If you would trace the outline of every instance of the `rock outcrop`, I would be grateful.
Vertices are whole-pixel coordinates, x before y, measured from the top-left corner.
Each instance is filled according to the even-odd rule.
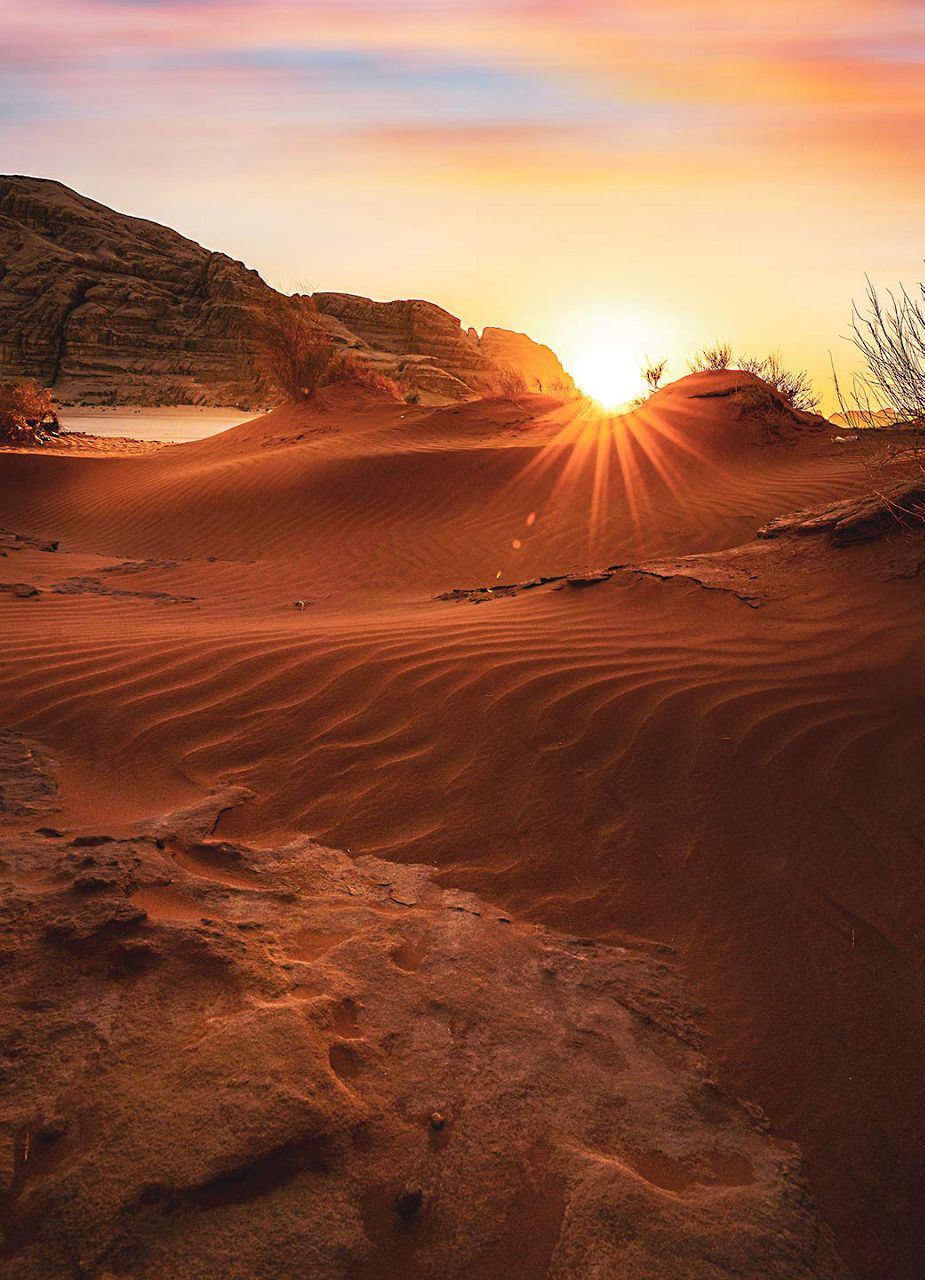
[[[30,376],[64,396],[142,403],[198,402],[235,403],[263,394],[254,365],[247,366],[243,338],[248,306],[266,306],[275,295],[257,274],[222,254],[216,254],[155,223],[123,216],[54,182],[14,177],[0,180],[0,377]]]
[[[249,333],[251,313],[281,305],[283,298],[243,263],[209,250],[156,223],[120,214],[51,180],[0,176],[0,380],[27,376],[54,388],[59,398],[99,403],[261,405],[273,402]],[[435,304],[419,301],[379,303],[345,294],[318,294],[315,298],[331,340],[399,381],[411,398],[438,403],[506,389],[512,371],[528,390],[571,392],[575,388],[553,354],[524,336],[490,329],[481,338]]]
[[[496,328],[486,328],[480,338],[475,329],[463,330],[459,319],[435,304],[421,300],[377,302],[355,295],[336,293],[320,293],[313,296],[322,313],[335,318],[373,350],[401,358],[398,363],[399,377],[412,376],[418,385],[453,399],[469,398],[472,394],[517,391],[571,395],[575,393],[574,383],[550,348],[536,343],[526,335]]]
[[[535,342],[526,334],[495,327],[485,327],[479,340],[479,348],[485,358],[493,365],[507,368],[513,374],[522,376],[525,391],[569,395],[575,392],[574,383],[551,348]]]

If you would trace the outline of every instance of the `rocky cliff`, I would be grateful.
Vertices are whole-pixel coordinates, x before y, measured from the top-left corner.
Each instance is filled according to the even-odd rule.
[[[54,387],[59,397],[93,402],[255,404],[272,400],[249,336],[251,313],[279,304],[283,298],[243,263],[205,248],[156,223],[123,215],[50,180],[0,176],[0,379],[27,376]],[[413,398],[440,402],[511,389],[572,391],[572,383],[552,352],[521,335],[491,328],[480,338],[474,330],[464,331],[456,318],[432,303],[421,301],[374,302],[354,295],[327,293],[314,298],[333,341],[401,381]]]

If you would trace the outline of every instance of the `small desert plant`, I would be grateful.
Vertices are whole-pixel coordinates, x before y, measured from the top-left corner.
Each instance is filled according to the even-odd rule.
[[[844,394],[835,376],[837,399],[847,422],[858,420],[869,426],[883,425],[883,410],[896,423],[925,433],[925,284],[919,282],[916,294],[903,287],[897,293],[887,292],[888,301],[884,301],[869,280],[864,311],[853,303],[850,341],[863,359],[867,371],[854,377],[851,395]]]
[[[883,495],[885,477],[912,473],[921,487],[921,477],[925,472],[925,284],[920,283],[911,292],[904,286],[896,293],[887,291],[885,302],[869,280],[865,310],[853,303],[850,341],[862,358],[866,369],[852,378],[850,395],[842,389],[832,364],[836,396],[847,425],[888,429],[876,450],[868,455],[867,466],[874,491]],[[904,518],[911,514],[907,504],[899,503]],[[921,506],[917,523],[922,521]]]
[[[743,357],[738,360],[738,365],[742,370],[752,373],[764,381],[795,410],[805,412],[815,412],[820,404],[819,396],[815,393],[809,374],[804,370],[796,372],[787,369],[779,352],[775,352],[764,358]]]
[[[398,401],[404,401],[404,396],[397,382],[367,362],[360,359],[352,352],[346,351],[331,359],[322,377],[321,385],[346,384],[363,387],[385,394]]]
[[[722,371],[731,367],[733,360],[733,349],[730,343],[716,341],[711,345],[702,347],[687,364],[691,372],[716,371]]]
[[[56,414],[51,391],[40,387],[32,381],[15,382],[0,386],[0,443],[11,445],[31,445],[42,444],[50,436],[60,434],[60,425]]]
[[[312,400],[322,386],[333,357],[333,346],[330,338],[323,328],[317,306],[309,296],[296,295],[273,307],[254,315],[250,327],[250,337],[267,377],[290,400]]]
[[[647,356],[641,370],[642,375],[652,394],[658,391],[667,368],[668,362],[667,358],[657,361],[653,361]]]

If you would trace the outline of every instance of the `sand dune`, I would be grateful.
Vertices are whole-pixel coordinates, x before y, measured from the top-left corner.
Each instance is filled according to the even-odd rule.
[[[706,1009],[712,1053],[730,1090],[766,1109],[778,1134],[801,1143],[814,1192],[841,1252],[858,1277],[913,1280],[922,1247],[916,1177],[923,1120],[919,1050],[923,1041],[920,882],[925,681],[921,641],[925,548],[917,533],[841,549],[823,535],[755,543],[756,530],[783,513],[861,494],[870,483],[861,455],[840,450],[827,423],[751,402],[729,375],[700,375],[670,387],[630,419],[604,423],[588,409],[531,396],[432,410],[340,397],[309,410],[282,409],[212,439],[137,456],[2,456],[2,526],[61,547],[8,543],[0,577],[36,593],[0,596],[6,638],[0,676],[0,723],[38,742],[57,758],[62,830],[130,835],[135,823],[232,782],[253,796],[222,816],[216,835],[262,848],[303,835],[356,856],[435,866],[438,885],[477,894],[524,920],[613,945],[669,944]]]

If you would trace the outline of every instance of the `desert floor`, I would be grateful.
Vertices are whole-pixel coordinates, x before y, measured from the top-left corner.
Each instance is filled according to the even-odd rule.
[[[516,923],[651,957],[671,948],[674,968],[703,1008],[707,1055],[725,1091],[758,1105],[771,1121],[768,1141],[800,1144],[814,1197],[844,1262],[864,1280],[914,1280],[925,1248],[921,1174],[923,1006],[922,846],[925,762],[925,543],[916,531],[840,547],[824,534],[756,540],[756,530],[781,514],[865,493],[871,485],[867,442],[835,443],[831,426],[767,426],[744,411],[721,374],[671,387],[630,419],[612,422],[533,396],[435,410],[346,399],[308,409],[283,408],[204,441],[132,452],[99,440],[67,452],[0,455],[0,526],[9,531],[1,573],[0,725],[46,754],[56,790],[45,824],[70,839],[104,833],[123,842],[229,786],[243,802],[217,805],[208,839],[260,853],[305,837],[352,857],[433,867],[432,892],[474,894]],[[479,1265],[470,1274],[545,1275],[556,1257],[556,1238]],[[152,928],[184,916],[168,882],[140,899]],[[539,1176],[537,1200],[508,1217],[546,1222],[563,1185]],[[407,1242],[390,1243],[395,1274],[416,1274]],[[685,1184],[662,1173],[654,1194],[684,1200]],[[770,1275],[831,1274],[780,1262]],[[665,1265],[639,1274],[720,1275]],[[738,1184],[725,1165],[700,1186]],[[349,1007],[339,1024],[348,1055],[354,1038]],[[8,804],[6,831],[26,829]],[[473,984],[491,988],[491,966]]]

